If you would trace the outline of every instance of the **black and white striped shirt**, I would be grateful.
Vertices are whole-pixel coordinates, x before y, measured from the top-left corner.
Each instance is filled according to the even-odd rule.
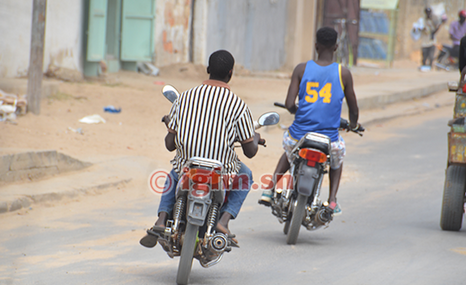
[[[252,115],[246,103],[231,91],[226,83],[214,80],[207,80],[201,85],[184,92],[174,103],[170,111],[169,131],[175,133],[176,155],[171,162],[176,172],[180,174],[183,166],[188,159],[195,156],[217,160],[223,163],[225,172],[229,174],[236,174],[240,167],[238,158],[234,148],[235,139],[241,142],[252,140],[255,133]]]

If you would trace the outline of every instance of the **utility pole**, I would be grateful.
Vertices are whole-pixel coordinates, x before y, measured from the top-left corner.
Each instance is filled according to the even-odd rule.
[[[33,8],[32,19],[31,36],[30,59],[28,73],[28,81],[27,96],[28,102],[27,109],[36,115],[40,115],[40,107],[42,84],[43,70],[43,60],[45,36],[46,8],[47,0],[33,0]]]

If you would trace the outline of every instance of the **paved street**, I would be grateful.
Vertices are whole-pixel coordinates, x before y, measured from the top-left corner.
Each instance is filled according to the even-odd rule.
[[[221,263],[209,269],[203,269],[195,260],[190,280],[191,284],[421,284],[464,284],[466,257],[465,229],[459,232],[444,232],[440,230],[439,220],[447,153],[447,121],[452,115],[452,107],[448,106],[414,116],[404,117],[370,126],[362,139],[353,134],[344,134],[347,145],[345,168],[346,177],[338,195],[344,214],[334,219],[329,228],[311,232],[301,229],[297,244],[293,246],[286,245],[281,226],[266,207],[257,205],[258,191],[251,192],[238,219],[230,224],[232,231],[237,234],[241,248],[226,254]],[[154,220],[158,198],[135,182],[125,187],[97,196],[88,196],[47,207],[39,206],[27,211],[0,215],[0,252],[0,284],[174,284],[178,259],[171,260],[161,248],[147,249],[138,244],[139,239]]]

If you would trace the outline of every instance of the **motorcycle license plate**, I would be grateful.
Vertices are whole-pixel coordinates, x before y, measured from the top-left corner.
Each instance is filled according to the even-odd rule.
[[[191,217],[192,216],[196,218],[202,218],[203,216],[203,206],[205,205],[198,203],[194,203],[191,213]]]

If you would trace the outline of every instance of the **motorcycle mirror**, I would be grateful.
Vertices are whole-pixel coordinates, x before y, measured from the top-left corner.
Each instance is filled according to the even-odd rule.
[[[449,91],[452,92],[457,92],[459,88],[458,82],[451,81],[447,83]]]
[[[179,93],[176,88],[171,85],[166,85],[162,88],[162,92],[165,97],[172,103],[178,98],[180,94]]]
[[[258,121],[257,121],[260,126],[266,126],[278,124],[280,117],[278,113],[274,112],[267,112],[259,117]]]

